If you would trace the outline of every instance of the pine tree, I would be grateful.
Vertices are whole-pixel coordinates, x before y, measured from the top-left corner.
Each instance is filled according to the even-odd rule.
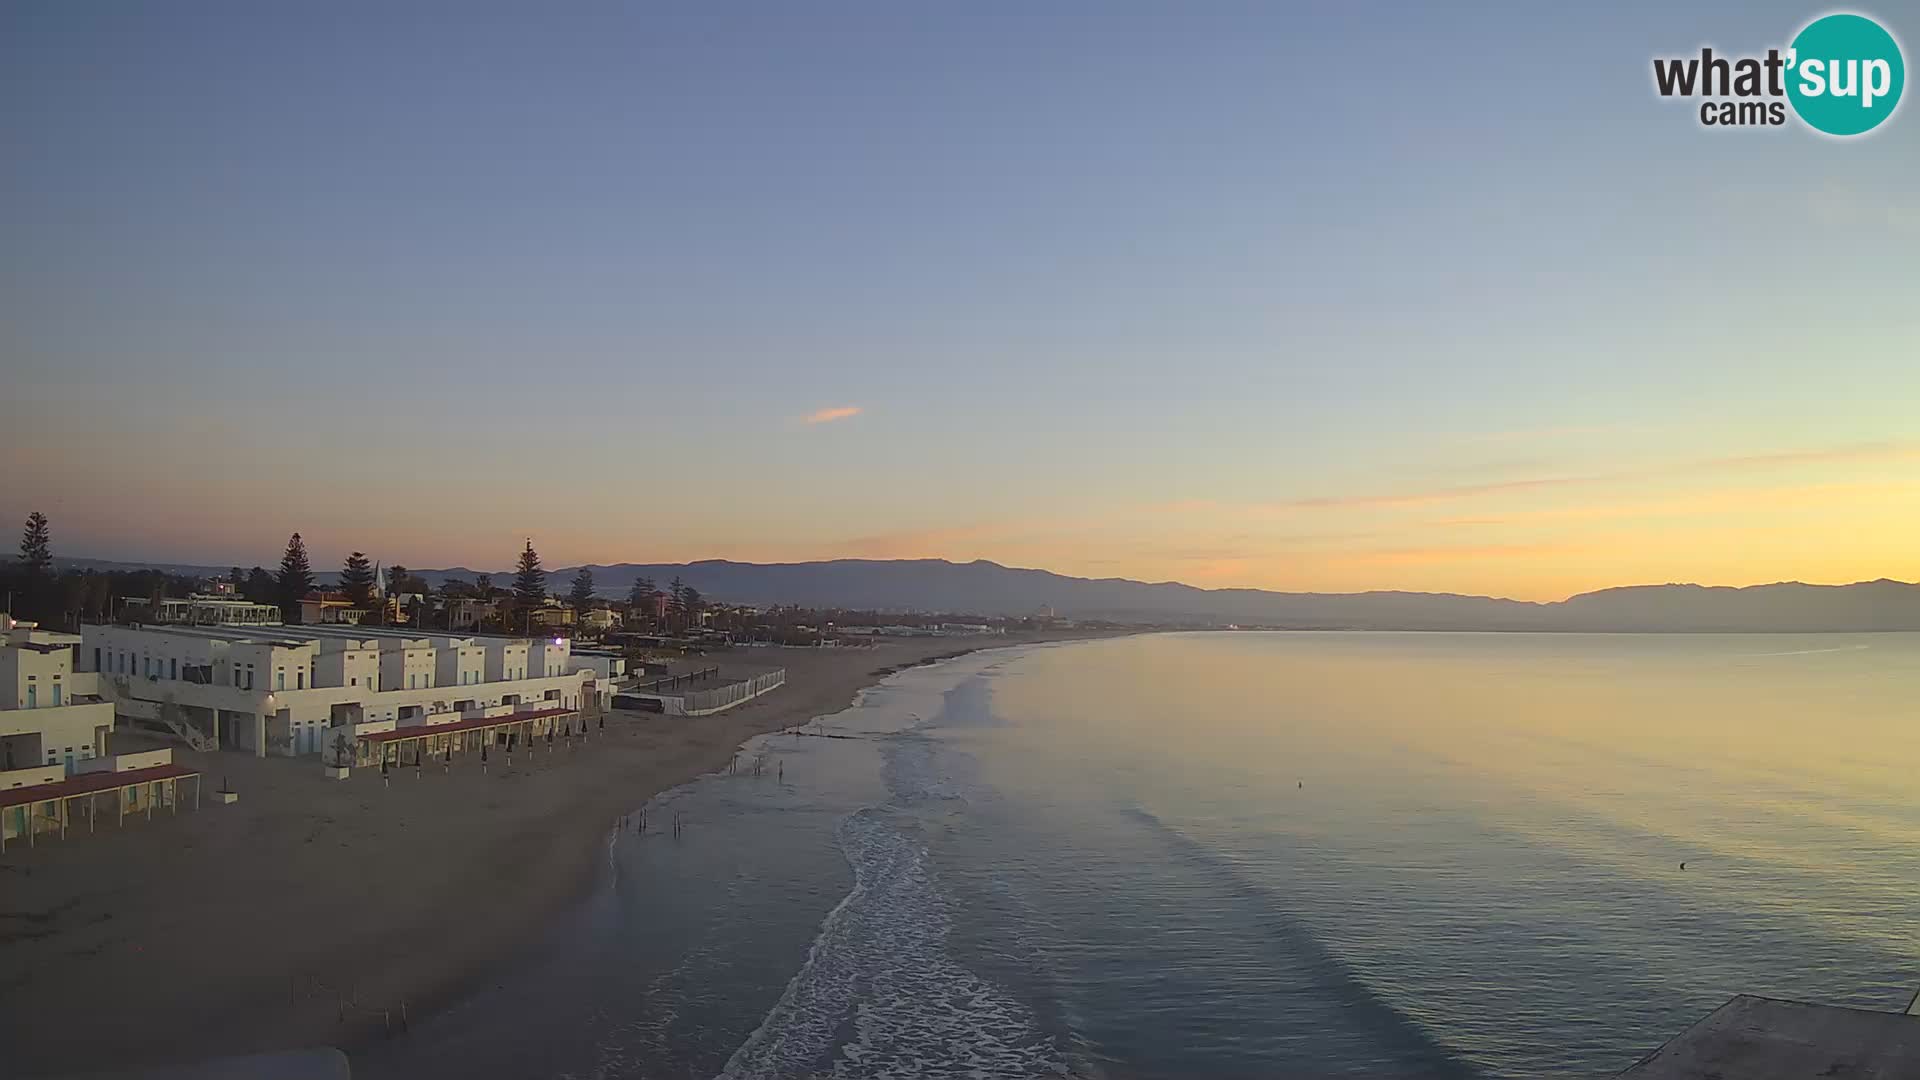
[[[630,589],[628,599],[629,604],[637,606],[648,605],[652,598],[656,593],[655,585],[652,579],[647,577],[637,577]]]
[[[546,598],[546,573],[541,566],[540,556],[533,548],[529,539],[519,559],[513,590],[517,607],[524,613],[540,605]]]
[[[346,560],[340,579],[341,587],[355,607],[369,607],[373,601],[375,577],[370,561],[364,553],[355,550]]]
[[[42,512],[31,512],[26,521],[20,545],[21,562],[30,578],[43,579],[51,576],[52,560],[50,545],[50,529],[48,520]]]
[[[494,597],[495,589],[490,575],[483,573],[476,576],[475,589],[478,597],[484,600],[490,600]]]
[[[687,586],[677,575],[670,584],[668,591],[668,612],[669,620],[677,625],[683,623],[687,612],[686,601]]]
[[[577,614],[583,614],[591,608],[595,597],[595,588],[593,575],[589,567],[582,566],[572,580],[569,596],[572,606]]]
[[[226,581],[237,591],[245,584],[245,578],[243,572],[240,567],[234,566],[230,568]]]
[[[277,584],[273,576],[261,566],[255,566],[247,573],[243,593],[246,599],[252,602],[266,604],[274,602],[277,594]]]
[[[393,597],[405,592],[414,591],[408,588],[410,575],[406,567],[399,564],[395,564],[387,570],[387,596]]]
[[[296,532],[291,537],[285,550],[277,579],[278,593],[283,620],[297,624],[300,620],[300,602],[315,586],[309,558],[300,534]]]
[[[682,595],[682,606],[689,625],[697,625],[704,606],[704,599],[697,589],[691,586],[685,586]]]

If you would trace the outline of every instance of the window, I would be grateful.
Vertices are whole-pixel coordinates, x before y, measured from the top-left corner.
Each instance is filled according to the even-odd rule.
[[[52,688],[52,705],[57,707],[62,705],[62,687],[57,681]]]
[[[282,692],[285,688],[285,669],[276,669],[276,682],[275,689]]]
[[[357,687],[358,685],[358,681],[357,677],[351,677],[350,680],[350,686]]]
[[[178,680],[178,670],[177,659],[171,658],[168,660],[169,666],[169,678]]]
[[[296,672],[296,689],[305,689],[306,673],[304,668]]]

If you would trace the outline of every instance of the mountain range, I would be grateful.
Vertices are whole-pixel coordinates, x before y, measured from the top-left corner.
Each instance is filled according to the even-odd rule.
[[[713,601],[895,611],[928,611],[1019,616],[1049,608],[1062,617],[1195,625],[1244,624],[1288,628],[1404,630],[1653,632],[1865,631],[1920,630],[1920,586],[1886,579],[1836,586],[1791,582],[1735,588],[1672,583],[1604,589],[1553,602],[1531,602],[1480,596],[1420,592],[1300,593],[1247,589],[1205,589],[1174,582],[1149,583],[1119,578],[1088,579],[982,561],[844,559],[801,563],[765,564],[710,560],[687,563],[589,565],[602,596],[623,596],[636,577],[649,576],[662,588],[677,576]],[[199,576],[224,576],[226,567],[62,559],[61,567],[116,569],[152,568]],[[457,568],[410,571],[436,586],[452,575],[471,580],[477,571]],[[578,566],[550,570],[549,591],[563,593]],[[511,571],[490,571],[495,585],[510,585]],[[338,574],[322,572],[317,578],[330,583]]]

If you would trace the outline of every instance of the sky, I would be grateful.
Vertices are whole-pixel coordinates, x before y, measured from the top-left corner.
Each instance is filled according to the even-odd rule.
[[[62,555],[269,566],[296,529],[325,568],[354,550],[414,567],[506,568],[529,536],[549,563],[974,557],[1074,574],[1295,590],[1413,589],[1552,599],[1614,584],[1920,578],[1920,118],[1909,103],[1874,135],[1843,142],[1798,128],[1713,130],[1652,89],[1651,58],[1779,46],[1822,8],[1778,3],[1200,4],[74,4],[15,2],[0,7],[0,372],[0,515],[46,512]],[[1879,12],[1913,57],[1920,20],[1891,4]]]

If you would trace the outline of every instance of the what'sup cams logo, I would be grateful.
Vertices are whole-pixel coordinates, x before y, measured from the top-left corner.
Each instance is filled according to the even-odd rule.
[[[1780,126],[1788,123],[1788,109],[1806,125],[1829,136],[1847,137],[1866,134],[1882,125],[1897,109],[1904,87],[1904,60],[1898,41],[1879,22],[1860,14],[1838,13],[1819,16],[1800,30],[1785,49],[1770,48],[1764,57],[1726,57],[1704,47],[1697,56],[1653,59],[1654,86],[1661,98],[1700,98],[1698,121],[1706,127]]]

